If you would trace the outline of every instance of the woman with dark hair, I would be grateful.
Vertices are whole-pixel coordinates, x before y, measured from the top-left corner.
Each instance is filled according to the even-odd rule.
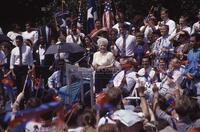
[[[79,66],[82,67],[87,67],[87,68],[91,67],[92,62],[93,58],[93,54],[97,51],[97,47],[96,44],[94,44],[92,39],[91,39],[89,35],[86,35],[82,40],[82,45],[85,49],[86,51],[84,55],[82,60],[79,62]]]

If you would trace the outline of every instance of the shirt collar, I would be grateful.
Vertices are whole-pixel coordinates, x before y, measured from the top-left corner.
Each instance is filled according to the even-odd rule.
[[[44,44],[44,46],[40,45],[39,48],[43,48],[44,50],[45,46]]]

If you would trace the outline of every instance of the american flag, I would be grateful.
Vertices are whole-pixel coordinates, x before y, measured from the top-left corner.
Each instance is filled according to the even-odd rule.
[[[97,20],[97,12],[95,2],[95,0],[87,0],[87,33],[90,33],[94,28],[95,20]]]
[[[114,16],[112,11],[114,11],[112,9],[111,0],[105,0],[104,5],[104,12],[102,17],[102,21],[103,27],[112,28],[112,27],[114,24]]]

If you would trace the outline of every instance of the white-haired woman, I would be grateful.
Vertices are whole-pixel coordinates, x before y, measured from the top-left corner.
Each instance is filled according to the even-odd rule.
[[[99,50],[100,51],[95,52],[93,56],[93,60],[92,64],[96,72],[95,73],[95,92],[97,93],[101,92],[103,88],[105,88],[109,81],[112,77],[112,67],[113,69],[115,59],[113,53],[108,51],[107,52],[108,40],[105,38],[99,38],[97,41],[98,46]]]

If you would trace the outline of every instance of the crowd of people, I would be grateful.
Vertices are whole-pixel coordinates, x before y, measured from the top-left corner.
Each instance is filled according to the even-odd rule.
[[[160,11],[160,19],[155,17],[153,13],[149,13],[143,20],[143,25],[126,21],[123,13],[119,11],[116,15],[116,24],[111,28],[102,27],[100,21],[96,19],[94,29],[88,34],[84,33],[83,27],[77,26],[76,22],[67,20],[63,26],[57,25],[52,21],[38,27],[34,27],[32,23],[28,22],[25,24],[26,31],[22,32],[18,24],[13,24],[11,32],[4,33],[4,37],[9,37],[10,41],[2,41],[0,47],[0,130],[7,131],[42,132],[56,131],[60,132],[64,131],[75,132],[130,132],[150,131],[153,132],[174,132],[195,132],[200,131],[200,9],[197,15],[198,21],[192,25],[188,25],[187,21],[189,17],[184,15],[180,17],[178,22],[173,21],[169,16],[168,10],[164,8]],[[83,87],[80,86],[81,77],[75,74],[71,76],[70,82],[66,72],[67,64],[94,70],[94,76],[93,86],[87,81]],[[85,50],[82,52],[73,53],[65,52],[59,52],[52,54],[46,54],[47,49],[52,45],[64,45],[64,43],[77,45]],[[79,99],[75,102],[67,102],[63,93],[70,88],[68,84],[84,89],[83,100]],[[86,89],[92,89],[94,95],[88,94]],[[93,96],[96,97],[93,105],[90,103]]]

